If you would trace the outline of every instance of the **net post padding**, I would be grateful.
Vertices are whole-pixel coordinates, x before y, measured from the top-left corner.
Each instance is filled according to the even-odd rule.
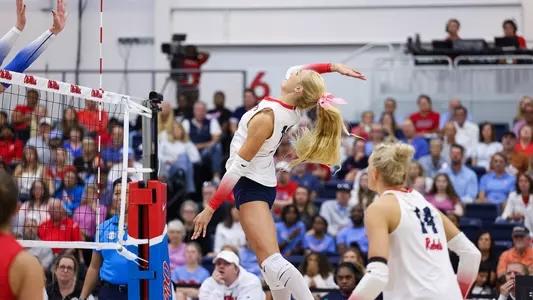
[[[129,235],[135,238],[148,239],[149,241],[148,245],[139,245],[139,254],[149,262],[145,265],[141,265],[142,268],[132,264],[130,266],[130,276],[128,286],[128,291],[130,298],[138,299],[138,295],[142,295],[140,299],[162,299],[166,300],[172,298],[172,287],[170,265],[168,249],[168,241],[166,221],[167,197],[167,185],[157,180],[149,180],[146,185],[144,182],[133,182],[129,184],[130,196],[129,194],[128,229]]]
[[[72,107],[73,100],[67,103],[67,99],[78,99],[78,104],[84,101],[93,101],[100,105],[109,105],[117,110],[113,113],[123,119],[124,132],[129,133],[129,127],[130,113],[134,113],[147,118],[153,117],[151,109],[140,104],[143,99],[87,87],[31,75],[4,70],[0,70],[0,83],[6,87],[0,97],[10,97],[3,101],[10,101],[9,107],[13,107],[12,98],[16,98],[17,103],[26,96],[23,88],[36,90],[45,95],[40,100],[47,106],[52,107],[53,115],[58,124],[61,119],[61,110],[54,110],[55,106],[77,108],[81,109],[83,107]],[[126,242],[119,238],[117,242],[90,242],[85,241],[67,242],[56,240],[47,240],[19,239],[20,244],[25,247],[64,248],[91,249],[121,249],[127,245],[134,245],[147,244],[149,239],[136,239],[128,236]],[[123,179],[126,180],[128,172],[151,172],[149,168],[136,169],[128,168],[128,157],[129,135],[124,133],[123,137],[122,160],[116,165],[121,165],[120,171]],[[126,184],[123,180],[121,193],[119,218],[121,222],[117,232],[124,234],[124,216],[126,208]],[[25,225],[21,225],[23,230]],[[99,229],[96,230],[98,236]]]

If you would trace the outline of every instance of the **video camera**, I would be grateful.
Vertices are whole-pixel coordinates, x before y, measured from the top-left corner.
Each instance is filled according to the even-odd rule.
[[[167,55],[170,61],[170,65],[171,69],[177,69],[184,68],[184,63],[183,63],[185,59],[196,59],[198,56],[198,50],[196,46],[192,45],[188,45],[184,46],[183,43],[186,39],[186,34],[173,34],[171,43],[162,43],[161,47],[161,51]],[[186,78],[187,74],[182,73],[178,72],[171,72],[171,77],[176,80],[182,80]]]

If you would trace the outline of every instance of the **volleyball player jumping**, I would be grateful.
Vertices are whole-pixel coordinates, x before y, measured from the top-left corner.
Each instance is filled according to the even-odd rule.
[[[65,25],[66,17],[64,0],[57,0],[57,5],[56,10],[52,10],[53,19],[53,23],[51,27],[43,33],[36,39],[19,51],[15,57],[2,69],[17,72],[24,72],[44,51],[48,46],[63,29]],[[16,0],[17,16],[16,26],[10,29],[0,40],[0,67],[3,61],[24,29],[26,21],[25,11],[26,7],[23,0]],[[2,93],[9,85],[3,83],[0,87],[0,93]]]
[[[431,299],[436,300],[454,300],[465,299],[473,282],[477,276],[481,255],[479,251],[451,221],[428,202],[415,190],[404,189],[408,166],[412,159],[414,151],[412,146],[405,144],[383,144],[376,147],[369,159],[368,176],[369,188],[379,193],[379,198],[368,207],[365,213],[365,227],[369,242],[369,246],[367,272],[359,283],[349,299],[354,300],[374,300],[382,291],[384,300],[408,299],[413,300]],[[459,255],[459,266],[455,276],[449,257],[448,249]]]
[[[276,177],[273,156],[283,137],[292,128],[298,124],[302,111],[316,107],[317,111],[317,123],[313,129],[302,134],[295,142],[295,150],[298,158],[291,164],[310,162],[337,166],[340,162],[341,136],[346,129],[340,112],[331,104],[340,104],[345,102],[326,93],[325,83],[320,73],[334,72],[360,79],[367,79],[361,73],[341,64],[314,64],[290,68],[282,85],[280,98],[267,97],[242,117],[231,143],[230,157],[226,165],[227,172],[223,177],[215,194],[207,206],[195,219],[194,239],[206,235],[206,228],[214,212],[233,190],[237,207],[240,211],[240,221],[250,246],[256,253],[264,279],[269,286],[275,300],[289,300],[291,295],[298,300],[314,299],[300,272],[281,255],[276,237],[275,227],[270,210],[276,195]]]

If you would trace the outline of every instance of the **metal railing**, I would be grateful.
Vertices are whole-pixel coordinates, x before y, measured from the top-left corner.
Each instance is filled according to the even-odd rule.
[[[533,64],[522,64],[494,63],[499,61],[533,60],[533,56],[527,55],[498,55],[496,56],[459,56],[445,64],[439,65],[417,65],[417,56],[388,57],[376,59],[372,68],[371,109],[375,111],[383,111],[382,103],[385,98],[391,96],[397,99],[399,114],[405,116],[417,110],[416,105],[416,100],[419,94],[428,94],[433,98],[434,110],[439,111],[447,111],[447,103],[451,98],[458,97],[469,110],[475,121],[491,120],[497,122],[510,122],[516,113],[516,105],[521,97],[525,95],[533,95]],[[463,64],[464,62],[478,59],[493,60],[493,64]],[[444,61],[444,57],[432,57],[436,59]]]

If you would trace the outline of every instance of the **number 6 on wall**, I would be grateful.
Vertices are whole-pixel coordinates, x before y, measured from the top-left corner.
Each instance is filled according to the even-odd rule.
[[[262,99],[265,97],[270,95],[270,88],[268,84],[262,80],[265,74],[265,72],[264,71],[260,71],[255,77],[252,82],[250,86],[251,90],[252,88],[256,94],[258,99]],[[262,89],[262,93],[257,92],[257,88],[261,88]]]

